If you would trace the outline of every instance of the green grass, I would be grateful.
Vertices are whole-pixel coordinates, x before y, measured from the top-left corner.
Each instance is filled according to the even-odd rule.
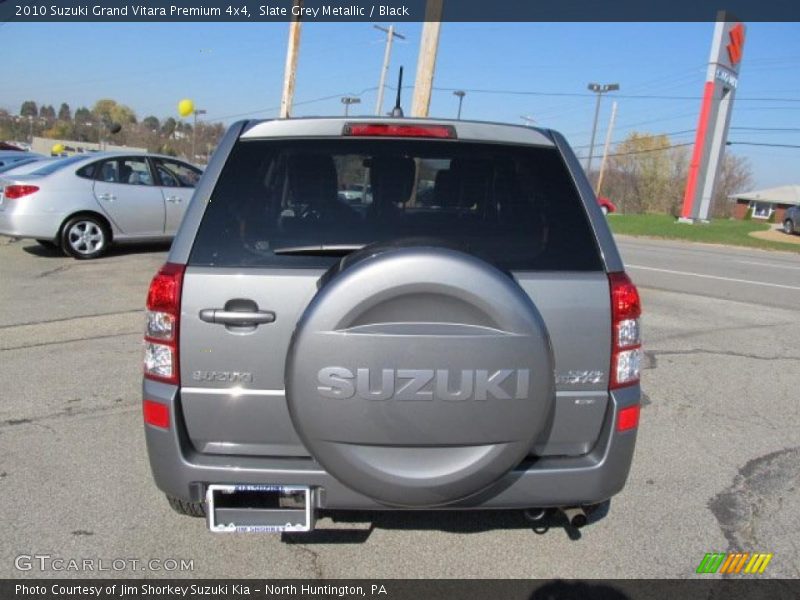
[[[637,215],[633,214],[618,214],[609,216],[608,221],[612,231],[616,234],[691,241],[695,242],[741,246],[775,250],[780,250],[800,252],[800,245],[763,240],[750,236],[750,232],[769,230],[769,224],[753,221],[719,219],[707,224],[690,225],[677,223],[676,219],[670,215],[650,214]]]

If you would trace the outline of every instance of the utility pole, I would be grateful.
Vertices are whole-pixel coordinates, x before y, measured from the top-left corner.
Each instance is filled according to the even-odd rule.
[[[394,25],[390,25],[388,29],[378,25],[373,27],[381,31],[386,32],[387,36],[384,57],[378,90],[376,109],[376,115],[381,116],[382,110],[386,78],[390,64],[391,53],[394,37],[403,40],[407,39],[401,34],[395,32]]]
[[[615,100],[612,104],[612,110],[604,146],[604,150],[597,184],[596,193],[599,197],[601,191],[608,154],[617,111],[617,103]]]
[[[457,90],[452,93],[459,98],[458,111],[457,116],[457,120],[461,120],[462,107],[463,99],[466,94],[466,92],[462,90]]]
[[[425,19],[421,38],[412,110],[412,117],[427,117],[429,113],[436,59],[440,34],[443,9],[443,0],[427,0]]]
[[[296,16],[291,22],[290,25],[285,70],[284,82],[281,101],[280,118],[289,118],[291,113],[296,81],[296,72],[299,53],[301,26],[300,16]],[[302,7],[302,0],[294,0],[294,6]]]
[[[602,94],[619,90],[619,85],[615,83],[613,84],[603,84],[591,83],[587,86],[589,90],[597,94],[596,104],[589,153],[586,168],[587,175],[590,175],[593,156],[596,132]]]
[[[195,161],[196,151],[197,122],[198,115],[202,115],[207,113],[207,111],[203,109],[195,109],[193,112],[193,121],[192,144],[192,154],[191,161]]]

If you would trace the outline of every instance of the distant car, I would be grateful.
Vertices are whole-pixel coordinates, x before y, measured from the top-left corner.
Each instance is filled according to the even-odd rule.
[[[597,196],[598,205],[599,204],[604,215],[608,215],[610,213],[614,213],[617,209],[615,204],[610,201],[607,197]]]
[[[58,160],[58,158],[44,157],[35,156],[33,157],[26,157],[22,160],[11,162],[1,167],[0,168],[0,175],[13,172],[14,175],[18,175],[31,172],[40,168],[47,162]]]
[[[43,158],[43,155],[24,151],[14,150],[0,150],[0,167],[4,167],[14,163],[32,158]]]
[[[105,253],[112,242],[151,241],[169,240],[174,236],[202,171],[188,163],[166,156],[117,152],[68,157],[48,162],[34,171],[24,174],[0,174],[0,234],[21,238],[34,238],[43,246],[59,247],[66,253],[78,259],[96,258]]]
[[[784,215],[783,230],[786,234],[800,233],[800,206],[794,206],[788,209],[787,209]]]
[[[365,197],[365,188],[363,184],[350,184],[338,192],[338,197],[347,204],[369,204],[371,201],[371,188],[367,185]]]

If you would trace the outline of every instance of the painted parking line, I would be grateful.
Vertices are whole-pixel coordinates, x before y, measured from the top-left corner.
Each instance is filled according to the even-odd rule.
[[[738,283],[800,291],[800,286],[794,286],[741,279],[718,276],[682,271],[673,270],[650,267],[638,265],[627,264],[626,267],[635,269],[666,273],[670,274],[688,276]]]
[[[780,265],[769,263],[763,262],[740,260],[736,260],[737,263],[769,267],[796,270],[800,270],[800,266],[794,266]]]

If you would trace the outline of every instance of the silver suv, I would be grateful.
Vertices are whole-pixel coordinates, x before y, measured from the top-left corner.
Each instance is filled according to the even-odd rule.
[[[465,121],[325,118],[238,122],[230,128],[200,182],[165,264],[153,280],[147,300],[143,401],[147,445],[155,481],[178,512],[207,517],[211,531],[309,531],[319,511],[343,509],[525,509],[533,519],[549,508],[561,508],[578,527],[586,522],[586,509],[604,502],[622,489],[631,466],[639,417],[640,301],[582,169],[562,136],[550,130]],[[351,203],[339,192],[357,187],[372,193]]]

